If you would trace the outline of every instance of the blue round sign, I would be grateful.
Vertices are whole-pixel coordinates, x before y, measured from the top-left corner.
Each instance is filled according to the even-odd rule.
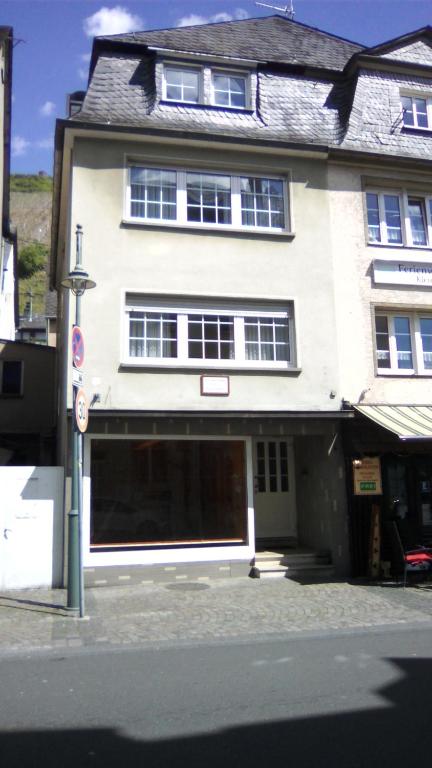
[[[72,333],[72,353],[73,365],[77,368],[81,368],[83,364],[84,360],[84,340],[82,332],[79,326],[74,326]]]

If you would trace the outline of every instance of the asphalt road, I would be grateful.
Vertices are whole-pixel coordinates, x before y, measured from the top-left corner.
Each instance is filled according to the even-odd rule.
[[[432,630],[411,628],[381,631],[310,634],[274,641],[210,643],[168,648],[98,650],[82,649],[60,653],[34,653],[0,658],[0,765],[9,768],[129,766],[161,767],[172,766],[237,768],[274,765],[323,768],[330,766],[381,768],[429,764],[431,747],[432,687]]]

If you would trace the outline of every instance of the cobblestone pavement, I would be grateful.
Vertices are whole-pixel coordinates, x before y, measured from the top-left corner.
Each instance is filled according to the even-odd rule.
[[[286,579],[258,580],[230,578],[195,582],[91,588],[86,590],[86,616],[83,620],[67,614],[64,608],[66,595],[63,590],[32,590],[0,593],[0,653],[71,647],[136,644],[158,644],[258,637],[306,631],[341,630],[430,622],[432,630],[432,583],[406,589],[394,584],[368,585],[357,583],[339,582],[303,585]]]

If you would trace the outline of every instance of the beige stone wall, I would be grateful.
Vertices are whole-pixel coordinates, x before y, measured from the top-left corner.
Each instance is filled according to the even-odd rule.
[[[391,310],[432,310],[431,288],[418,289],[414,286],[373,284],[372,259],[388,258],[397,260],[432,262],[432,253],[431,249],[405,248],[394,248],[367,245],[367,237],[364,186],[376,180],[376,188],[386,180],[394,181],[395,188],[407,187],[432,190],[432,174],[405,171],[401,169],[379,170],[375,167],[353,167],[332,165],[329,171],[329,183],[331,210],[332,245],[334,260],[337,330],[337,346],[340,363],[342,396],[355,404],[365,389],[364,403],[386,402],[395,404],[406,403],[426,404],[430,402],[431,377],[376,375],[374,339],[374,306]]]
[[[75,250],[74,230],[78,222],[84,229],[83,262],[98,286],[82,299],[82,322],[86,343],[85,380],[89,397],[96,391],[102,396],[99,407],[111,409],[330,410],[339,408],[339,396],[331,250],[326,166],[324,162],[269,154],[183,149],[159,145],[78,139],[73,150],[70,263],[65,265],[64,273],[74,264]],[[142,369],[134,371],[121,368],[122,301],[125,291],[166,295],[179,295],[208,297],[218,299],[295,301],[299,373],[244,373],[238,370],[230,372],[231,392],[229,398],[200,396],[199,376],[205,369],[183,371]],[[285,174],[292,175],[293,237],[269,236],[123,224],[126,157],[154,163],[159,167],[182,166],[238,172]]]

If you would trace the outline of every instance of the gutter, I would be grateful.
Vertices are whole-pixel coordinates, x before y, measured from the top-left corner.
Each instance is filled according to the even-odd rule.
[[[140,410],[129,410],[101,409],[91,409],[91,418],[116,418],[120,417],[135,418],[161,418],[190,419],[200,419],[204,418],[215,419],[221,418],[258,420],[263,419],[324,419],[328,420],[335,419],[352,419],[355,415],[353,411],[235,411],[202,411],[164,410],[160,411]],[[68,408],[69,415],[72,409]]]

